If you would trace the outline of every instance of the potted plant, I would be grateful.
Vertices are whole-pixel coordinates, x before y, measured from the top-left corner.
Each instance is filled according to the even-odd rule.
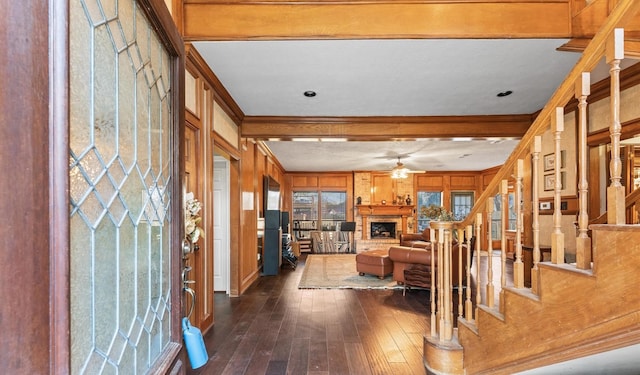
[[[425,218],[429,218],[433,221],[444,222],[451,222],[456,221],[457,218],[455,216],[452,212],[445,209],[444,207],[432,204],[428,206],[421,206],[420,213],[421,217]]]

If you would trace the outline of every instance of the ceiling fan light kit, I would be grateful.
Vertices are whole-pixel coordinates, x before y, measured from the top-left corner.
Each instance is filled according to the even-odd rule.
[[[408,177],[409,170],[408,169],[404,167],[403,163],[400,162],[400,158],[398,158],[398,161],[396,166],[392,169],[391,174],[391,178],[394,179],[404,179]]]

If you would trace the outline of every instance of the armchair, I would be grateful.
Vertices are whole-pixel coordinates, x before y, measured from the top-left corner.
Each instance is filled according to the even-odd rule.
[[[405,284],[405,270],[410,270],[416,267],[427,274],[430,281],[431,265],[431,243],[428,243],[424,248],[400,246],[393,246],[389,248],[389,258],[393,263],[393,279],[399,284]],[[454,286],[458,286],[459,278],[458,266],[459,258],[459,248],[460,244],[455,240],[452,247],[452,281]],[[462,259],[463,281],[466,280],[467,254],[466,249],[466,244],[462,244]],[[468,266],[471,266],[475,241],[475,237],[471,238],[471,259]],[[437,273],[438,262],[436,251],[435,256],[435,270]]]
[[[427,227],[423,232],[419,233],[402,233],[400,236],[400,246],[409,247],[424,247],[424,244],[417,244],[420,246],[416,246],[416,243],[421,242],[430,242],[430,231]]]

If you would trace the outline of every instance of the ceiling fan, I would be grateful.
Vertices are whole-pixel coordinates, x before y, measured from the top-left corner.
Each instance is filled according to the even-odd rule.
[[[403,179],[408,177],[408,174],[413,173],[423,173],[426,171],[415,171],[411,170],[404,166],[404,165],[400,160],[400,156],[398,156],[398,160],[396,166],[391,169],[390,174],[392,179]]]

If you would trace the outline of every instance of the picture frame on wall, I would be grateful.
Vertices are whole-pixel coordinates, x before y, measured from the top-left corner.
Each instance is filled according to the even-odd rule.
[[[543,156],[543,163],[544,171],[550,171],[554,169],[555,167],[556,162],[555,157],[555,153],[551,153]],[[562,150],[560,154],[561,158],[560,163],[560,168],[565,168],[566,164],[566,151]]]
[[[544,175],[543,184],[544,182],[544,191],[551,191],[555,190],[555,173],[550,173],[552,174],[548,174]],[[566,172],[561,172],[560,177],[561,175],[561,190],[564,190],[566,185]]]

